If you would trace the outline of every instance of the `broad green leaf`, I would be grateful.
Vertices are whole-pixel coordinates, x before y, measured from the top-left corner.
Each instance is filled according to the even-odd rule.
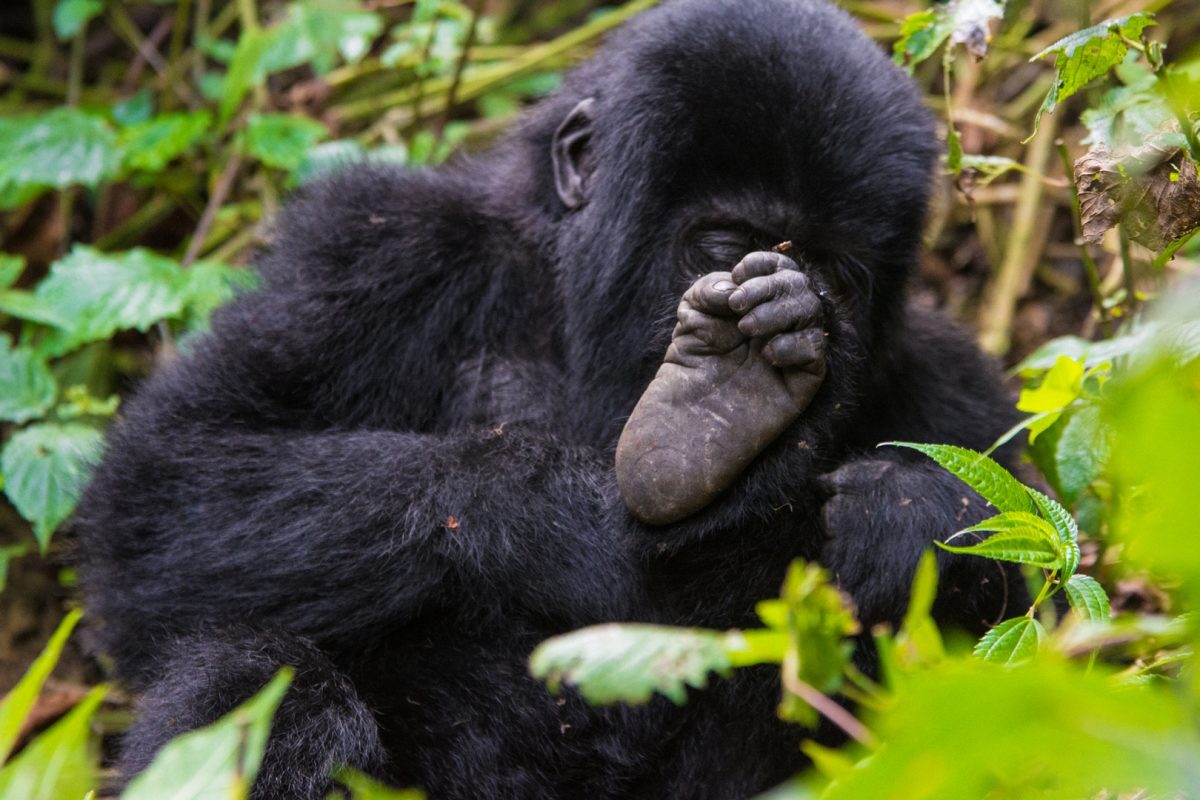
[[[43,423],[23,429],[14,434],[0,454],[0,467],[5,479],[4,490],[13,505],[21,515],[32,523],[35,537],[44,553],[54,531],[73,511],[93,464],[99,459],[103,446],[103,435],[94,428],[76,423]]]
[[[246,152],[269,166],[285,170],[293,170],[299,167],[308,151],[329,132],[322,124],[306,117],[284,114],[251,114],[242,135],[241,144]]]
[[[915,13],[905,18],[901,25],[900,36],[893,48],[893,57],[896,63],[906,67],[911,72],[914,66],[933,55],[944,41],[950,39],[950,46],[963,45],[977,59],[985,57],[990,39],[990,23],[1004,16],[1004,0],[951,0],[946,3],[936,5],[931,9]]]
[[[0,290],[6,289],[14,284],[23,272],[25,267],[25,259],[23,256],[4,253],[0,253]]]
[[[537,647],[530,658],[530,672],[557,693],[563,684],[576,687],[588,702],[599,705],[621,702],[637,704],[648,702],[657,691],[679,705],[686,701],[686,686],[701,688],[707,685],[709,672],[727,675],[732,666],[722,641],[722,634],[714,631],[639,624],[607,624],[586,628],[549,639]]]
[[[81,616],[80,610],[73,610],[66,615],[55,631],[47,645],[30,666],[18,683],[0,702],[0,764],[5,761],[17,740],[25,720],[35,703],[43,685],[57,663],[66,642]]]
[[[1034,501],[1043,517],[1051,523],[1059,539],[1059,551],[1062,555],[1061,571],[1064,578],[1073,575],[1078,567],[1080,556],[1078,540],[1078,526],[1070,514],[1062,505],[1034,489],[1028,488],[1028,493]]]
[[[1038,435],[1053,425],[1059,418],[1064,410],[1083,393],[1084,366],[1081,362],[1064,355],[1060,355],[1037,387],[1022,389],[1016,408],[1039,416],[1028,424],[1030,442],[1034,442]]]
[[[951,28],[948,18],[944,14],[940,15],[934,10],[924,10],[909,15],[902,21],[898,39],[893,46],[893,58],[896,63],[907,68],[910,74],[915,66],[933,55],[950,34]]]
[[[336,772],[336,780],[344,786],[349,792],[349,800],[424,800],[425,794],[419,790],[409,789],[402,790],[392,788],[378,782],[358,771],[348,768],[342,768]]]
[[[1062,566],[1063,560],[1057,543],[1052,534],[1033,526],[1023,525],[1021,527],[997,532],[980,542],[966,546],[958,546],[935,542],[940,548],[953,553],[970,555],[1017,563],[1028,564],[1046,569],[1057,569]]]
[[[1155,24],[1149,13],[1138,13],[1108,20],[1064,37],[1034,56],[1031,61],[1055,54],[1056,79],[1035,119],[1034,128],[1036,134],[1042,112],[1052,112],[1058,103],[1071,96],[1093,80],[1106,74],[1109,70],[1122,62],[1129,50],[1125,40],[1138,40],[1146,27]]]
[[[63,800],[67,798],[82,798],[98,785],[99,750],[97,737],[93,736],[91,725],[92,718],[109,690],[102,685],[94,688],[65,716],[36,738],[0,771],[0,797],[27,800]]]
[[[1035,512],[1035,507],[1025,487],[995,461],[973,450],[951,445],[935,445],[904,442],[887,442],[883,444],[913,449],[925,454],[972,488],[1000,511],[1016,511],[1030,513]]]
[[[5,590],[9,564],[13,561],[26,555],[29,548],[28,543],[24,542],[12,545],[0,546],[0,594]]]
[[[289,6],[288,16],[275,28],[263,58],[263,67],[268,73],[280,71],[304,64],[310,65],[318,75],[323,75],[333,68],[339,56],[347,63],[355,63],[366,55],[375,37],[383,30],[383,20],[377,13],[364,9],[361,4],[347,0],[300,0]]]
[[[1087,575],[1075,574],[1064,585],[1064,589],[1071,607],[1082,619],[1090,621],[1107,622],[1111,616],[1109,599],[1106,593],[1099,583]]]
[[[26,348],[20,347],[13,349],[7,336],[0,334],[0,420],[21,423],[44,415],[54,402],[57,395],[57,385],[46,363]]]
[[[61,355],[86,342],[107,339],[118,330],[133,329],[144,331],[160,319],[177,317],[182,313],[186,296],[186,277],[174,261],[141,248],[119,253],[104,253],[78,244],[69,255],[53,265],[49,274],[37,287],[36,298],[62,317],[73,320],[69,330],[50,332],[36,344],[35,350],[48,357]]]
[[[1191,707],[1180,699],[1177,686],[1114,687],[1102,664],[1090,670],[1045,655],[1026,665],[1002,668],[976,659],[952,660],[934,670],[923,670],[907,675],[883,710],[866,712],[864,721],[883,743],[822,793],[822,800],[981,800],[1076,800],[1145,791],[1147,797],[1164,798],[1187,796],[1195,786],[1200,738],[1190,720]]]
[[[155,757],[151,764],[131,782],[121,796],[122,800],[222,800],[245,795],[254,783],[266,746],[272,718],[292,679],[293,670],[285,667],[257,694],[211,725],[182,735],[168,743]]]
[[[88,22],[102,12],[104,7],[103,0],[58,0],[53,11],[52,22],[56,36],[61,40],[66,40],[71,38],[81,31]]]
[[[1090,484],[1100,476],[1110,455],[1111,445],[1108,427],[1102,421],[1100,408],[1096,406],[1086,406],[1076,410],[1069,415],[1056,442],[1054,455],[1058,489],[1066,502],[1073,503]]]
[[[16,289],[1,289],[0,294],[0,314],[5,314],[15,318],[38,323],[51,327],[62,329],[66,329],[71,326],[71,322],[39,299],[34,293]]]
[[[1016,665],[1030,660],[1035,656],[1047,634],[1038,620],[1025,616],[1021,616],[1000,623],[987,632],[975,647],[975,655],[988,662],[1006,665]]]
[[[206,111],[172,113],[155,117],[146,122],[126,128],[119,134],[124,153],[124,166],[128,169],[156,172],[160,171],[171,161],[187,152],[212,126],[212,114]]]
[[[115,134],[104,118],[76,109],[60,107],[41,115],[0,117],[0,208],[12,208],[47,188],[63,188],[78,184],[93,187],[116,174],[120,163],[120,153]]]

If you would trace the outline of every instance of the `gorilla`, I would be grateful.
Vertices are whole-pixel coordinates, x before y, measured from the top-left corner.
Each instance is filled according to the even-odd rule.
[[[122,774],[135,775],[170,737],[212,721],[257,690],[284,664],[298,672],[279,710],[254,797],[324,798],[331,768],[344,763],[399,785],[420,785],[434,798],[742,798],[772,786],[802,767],[801,741],[829,736],[778,721],[778,671],[756,666],[694,694],[686,706],[591,708],[576,696],[553,697],[527,674],[525,658],[544,638],[595,622],[631,620],[722,628],[755,625],[754,602],[774,595],[794,558],[821,561],[854,601],[865,629],[902,618],[916,561],[933,541],[984,517],[984,501],[917,453],[875,448],[883,440],[916,440],[984,448],[1011,422],[997,369],[949,322],[906,305],[936,158],[935,130],[914,86],[844,13],[817,0],[670,0],[625,26],[491,150],[429,171],[360,164],[298,192],[282,213],[271,245],[258,261],[263,285],[220,310],[192,352],[160,368],[126,404],[76,516],[80,570],[95,641],[125,685],[141,695],[138,720],[123,742]],[[1022,581],[993,562],[939,553],[938,622],[975,631],[995,621]]]

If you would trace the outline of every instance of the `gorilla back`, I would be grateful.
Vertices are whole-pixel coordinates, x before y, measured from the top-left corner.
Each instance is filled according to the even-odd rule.
[[[917,557],[931,542],[983,516],[983,502],[929,465],[873,449],[879,440],[910,439],[983,447],[1008,426],[995,368],[945,322],[904,309],[936,152],[931,124],[912,85],[842,12],[813,0],[671,0],[625,27],[489,153],[430,171],[358,166],[298,193],[281,216],[275,241],[259,261],[264,283],[215,314],[211,333],[188,355],[162,368],[130,399],[77,515],[81,574],[98,649],[113,656],[120,679],[142,695],[139,720],[123,746],[122,773],[136,773],[171,736],[219,717],[289,663],[298,673],[279,711],[255,794],[259,798],[325,797],[330,767],[345,763],[398,783],[422,785],[433,798],[744,797],[766,788],[803,765],[797,743],[809,733],[774,720],[778,675],[756,668],[694,696],[682,710],[660,701],[639,709],[591,709],[576,697],[552,698],[525,673],[525,657],[542,638],[593,622],[635,619],[725,627],[752,622],[754,602],[775,593],[791,558],[821,559],[855,600],[865,626],[899,619]],[[747,281],[770,244],[794,240],[800,279],[763,275],[768,291],[723,304],[754,357],[783,351],[767,339],[820,330],[820,387],[777,418],[729,483],[689,515],[650,526],[627,513],[613,474],[619,432],[675,341],[673,311],[691,285],[717,286],[721,270]],[[976,629],[1001,610],[1010,579],[986,561],[941,555],[940,621]],[[729,399],[745,415],[773,414],[756,389]],[[689,410],[657,398],[655,421]],[[783,354],[756,374],[794,368]],[[719,446],[713,459],[745,459]]]

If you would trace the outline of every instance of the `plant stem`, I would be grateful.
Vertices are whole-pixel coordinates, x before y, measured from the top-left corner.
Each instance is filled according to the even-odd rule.
[[[873,734],[849,712],[835,701],[798,677],[798,667],[794,651],[790,651],[785,658],[781,667],[782,682],[787,691],[806,702],[853,739],[861,744],[870,747],[876,746],[877,741]]]
[[[456,101],[456,97],[465,67],[467,63],[476,37],[478,24],[482,9],[482,0],[472,0],[470,8],[472,16],[469,28],[459,57],[456,62],[451,82],[446,95],[445,105],[439,121],[435,143],[435,148],[440,145],[444,137],[445,128],[453,111]]]
[[[193,234],[181,263],[185,270],[195,261],[199,254],[217,213],[231,189],[241,165],[242,157],[240,153],[234,152],[221,174],[209,198],[208,202]]]
[[[1122,275],[1126,296],[1125,306],[1130,314],[1137,310],[1138,300],[1136,292],[1136,283],[1134,273],[1134,267],[1129,238],[1125,224],[1123,222],[1118,225],[1119,244],[1122,263]]]

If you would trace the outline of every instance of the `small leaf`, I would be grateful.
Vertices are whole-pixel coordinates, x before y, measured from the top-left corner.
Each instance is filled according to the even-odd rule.
[[[120,154],[115,133],[103,118],[77,109],[59,108],[42,115],[0,117],[0,208],[12,208],[47,188],[64,188],[78,184],[93,187],[113,176],[120,165]]]
[[[607,624],[590,627],[550,639],[540,644],[530,657],[530,673],[548,684],[551,691],[557,693],[563,684],[575,686],[589,703],[600,705],[622,702],[636,704],[646,703],[656,691],[680,705],[686,700],[686,686],[701,688],[707,685],[709,672],[727,675],[731,668],[730,658],[722,644],[722,634],[714,631],[639,624]]]
[[[1008,511],[1032,513],[1035,509],[1026,488],[1001,466],[991,459],[973,450],[951,445],[935,445],[904,442],[886,442],[882,444],[914,449],[928,456],[968,485],[1000,511]]]
[[[154,96],[149,89],[144,88],[127,98],[113,104],[111,111],[114,121],[123,126],[130,127],[149,121],[154,114],[155,108]]]
[[[1065,578],[1073,575],[1078,567],[1080,556],[1078,541],[1078,526],[1068,511],[1060,504],[1034,489],[1028,488],[1029,495],[1033,499],[1042,515],[1052,524],[1059,539],[1060,551],[1063,555],[1062,573]]]
[[[182,313],[186,296],[186,277],[175,261],[141,248],[119,253],[102,253],[89,247],[77,245],[68,256],[52,265],[50,273],[37,287],[36,298],[56,314],[72,321],[71,327],[63,331],[51,331],[34,345],[36,352],[51,357],[61,355],[84,343],[106,339],[118,330],[133,329],[144,331],[160,319],[177,317]]]
[[[1035,119],[1034,134],[1037,130],[1042,113],[1054,111],[1058,103],[1071,96],[1093,80],[1105,74],[1113,67],[1121,63],[1128,52],[1127,40],[1138,40],[1146,27],[1155,24],[1149,13],[1139,13],[1108,20],[1064,37],[1032,57],[1031,61],[1055,53],[1056,79]]]
[[[33,523],[34,534],[44,554],[52,533],[73,511],[92,466],[99,459],[103,446],[103,435],[93,428],[77,423],[63,424],[45,423],[26,428],[15,433],[0,454],[0,467],[5,479],[4,491],[21,516]]]
[[[1010,562],[1034,565],[1046,569],[1057,569],[1062,566],[1063,560],[1053,534],[1045,532],[1035,527],[1026,525],[1019,528],[998,532],[978,543],[967,546],[956,546],[935,542],[940,548],[953,553],[972,555]]]
[[[13,349],[7,336],[0,334],[0,420],[19,423],[43,416],[53,404],[57,395],[57,385],[46,363],[26,348],[20,347]]]
[[[58,0],[53,12],[52,21],[55,33],[59,40],[71,39],[82,30],[87,23],[103,11],[103,0]]]
[[[92,718],[109,690],[102,684],[94,688],[67,714],[34,740],[0,771],[0,797],[28,800],[61,800],[65,798],[81,798],[98,785],[98,748],[91,729]]]
[[[906,67],[911,73],[913,67],[933,55],[944,41],[950,38],[950,46],[963,45],[974,58],[981,59],[986,55],[991,36],[990,23],[1003,16],[1005,3],[1001,0],[950,0],[950,2],[935,5],[932,9],[911,14],[902,21],[899,38],[893,48],[893,58],[896,63]]]
[[[4,762],[16,742],[27,716],[34,705],[44,683],[56,665],[66,642],[81,616],[80,610],[73,610],[66,615],[55,631],[47,645],[30,666],[18,683],[0,702],[0,763]]]
[[[1100,408],[1096,406],[1088,406],[1077,410],[1069,416],[1056,443],[1055,452],[1055,472],[1063,499],[1072,504],[1088,486],[1099,477],[1110,455],[1111,447],[1108,427],[1102,424]]]
[[[287,170],[293,170],[299,167],[305,156],[317,142],[328,134],[326,128],[318,122],[305,117],[285,114],[252,114],[248,120],[241,143],[246,152],[272,167]]]
[[[122,800],[192,800],[196,798],[223,798],[244,796],[253,785],[265,750],[272,718],[292,679],[293,670],[285,667],[257,694],[211,725],[182,735],[169,742],[155,757],[150,765],[131,782],[121,796]]]
[[[1004,621],[987,632],[981,639],[974,649],[974,654],[986,661],[1006,665],[1017,665],[1031,660],[1036,654],[1047,635],[1043,627],[1036,619],[1023,616]]]
[[[1099,583],[1089,576],[1081,574],[1074,574],[1063,586],[1071,607],[1081,618],[1087,621],[1106,622],[1111,618],[1111,611],[1109,599],[1106,593]]]
[[[120,139],[124,152],[124,165],[127,169],[158,173],[171,161],[187,152],[212,127],[212,115],[208,110],[188,113],[172,113],[159,116],[143,123],[126,128],[121,132]]]
[[[343,767],[337,771],[335,777],[338,782],[344,785],[349,792],[349,800],[424,800],[425,796],[421,791],[412,789],[401,790],[388,787],[353,769]]]
[[[1074,359],[1066,355],[1059,355],[1050,369],[1037,387],[1023,389],[1016,407],[1020,410],[1033,413],[1060,411],[1066,408],[1082,394],[1085,369],[1081,360]]]
[[[220,100],[218,114],[218,125],[224,128],[240,105],[242,100],[250,89],[264,80],[266,73],[264,66],[264,56],[271,43],[274,33],[274,29],[265,31],[261,30],[245,31],[239,36],[236,49],[229,63],[228,69],[221,83]]]

